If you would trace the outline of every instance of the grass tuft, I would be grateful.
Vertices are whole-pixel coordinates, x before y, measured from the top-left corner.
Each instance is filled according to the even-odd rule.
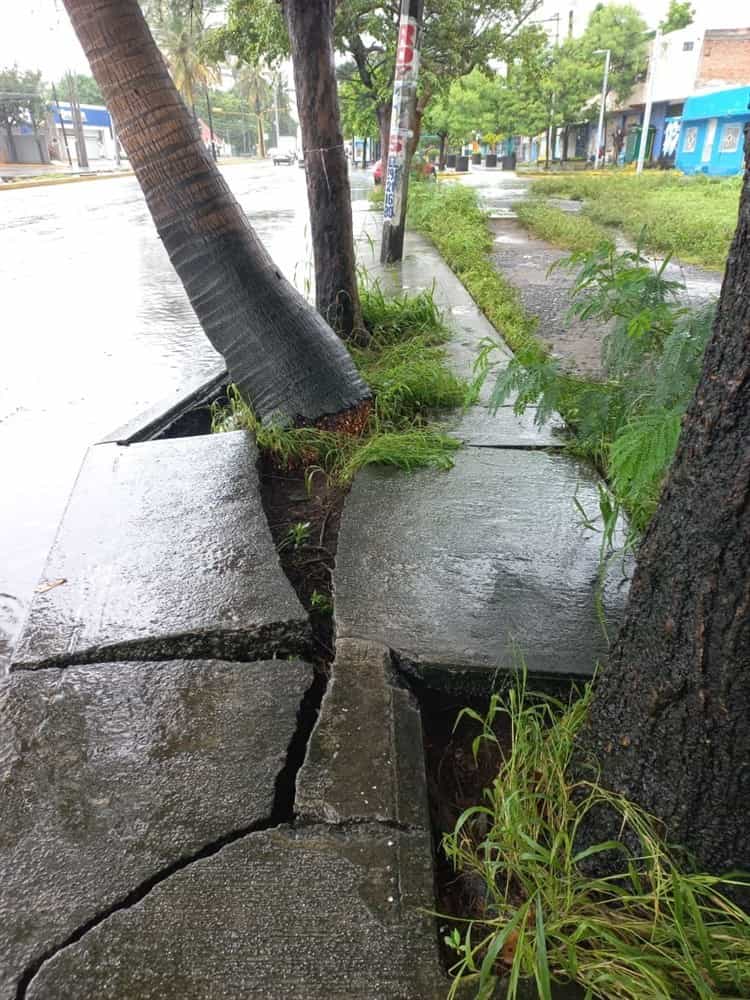
[[[547,697],[527,694],[523,676],[504,697],[494,694],[486,717],[466,708],[461,714],[477,721],[481,729],[474,743],[475,759],[484,741],[499,747],[495,731],[498,716],[506,715],[512,728],[512,745],[481,803],[464,811],[452,832],[444,836],[443,848],[459,874],[483,886],[484,900],[478,917],[459,922],[445,942],[457,955],[449,998],[464,996],[468,985],[481,1000],[500,995],[515,1000],[521,979],[534,979],[540,997],[551,997],[552,982],[577,982],[589,997],[623,1000],[700,1000],[750,995],[750,918],[721,892],[735,882],[683,869],[658,834],[656,821],[630,802],[602,788],[597,781],[573,777],[571,765],[575,740],[586,718],[592,689],[568,705]],[[589,812],[603,808],[616,811],[624,829],[621,839],[582,847],[580,835]],[[585,863],[602,854],[619,859],[619,872],[605,877],[588,874]],[[635,855],[623,841],[639,845]]]
[[[377,283],[360,290],[364,317],[372,338],[368,348],[352,348],[352,358],[374,394],[374,405],[365,431],[361,437],[309,427],[296,428],[261,423],[233,385],[229,387],[227,405],[212,407],[212,432],[246,429],[253,433],[260,449],[271,454],[281,467],[323,471],[334,483],[347,484],[358,470],[369,464],[385,464],[409,471],[421,467],[449,468],[460,442],[430,425],[436,413],[463,406],[471,400],[470,386],[449,368],[443,344],[450,336],[429,290],[414,296],[386,297]]]
[[[612,234],[602,226],[581,215],[567,213],[538,197],[515,204],[514,209],[522,225],[535,235],[560,248],[575,251],[586,251],[595,249],[603,243],[612,242]]]
[[[646,227],[645,248],[650,252],[675,255],[682,261],[720,269],[724,267],[736,224],[742,178],[686,177],[674,171],[664,172],[649,172],[639,177],[629,172],[616,172],[607,174],[550,176],[532,182],[532,194],[544,197],[553,196],[584,201],[583,218],[576,216],[581,226],[588,224],[619,228],[635,242]]]

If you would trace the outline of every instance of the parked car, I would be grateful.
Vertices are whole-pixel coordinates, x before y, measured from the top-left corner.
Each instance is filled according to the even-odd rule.
[[[276,165],[293,165],[296,160],[296,156],[294,152],[290,151],[276,151],[272,154],[273,164]]]

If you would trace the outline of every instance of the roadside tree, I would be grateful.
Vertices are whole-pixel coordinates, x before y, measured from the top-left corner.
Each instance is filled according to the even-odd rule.
[[[343,424],[351,429],[363,424],[368,412],[370,395],[341,341],[320,316],[289,283],[274,264],[197,135],[191,115],[176,90],[136,0],[65,0],[65,5],[103,95],[118,124],[119,133],[145,197],[160,236],[208,338],[226,360],[231,377],[261,419],[305,423]]]
[[[639,549],[624,624],[597,685],[583,746],[600,760],[602,784],[626,796],[665,821],[668,838],[690,849],[704,869],[719,873],[738,868],[750,870],[750,133],[746,131],[745,173],[737,227],[727,263],[716,319],[698,387],[684,418],[677,453],[661,493],[660,502]],[[596,840],[606,840],[611,832],[608,816],[601,814],[598,828],[588,832]]]

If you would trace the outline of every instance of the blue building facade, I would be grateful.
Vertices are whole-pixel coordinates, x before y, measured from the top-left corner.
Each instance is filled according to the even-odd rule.
[[[728,176],[740,173],[743,167],[744,127],[750,120],[750,85],[688,98],[684,107],[676,154],[675,166],[687,174],[703,173],[718,176]]]

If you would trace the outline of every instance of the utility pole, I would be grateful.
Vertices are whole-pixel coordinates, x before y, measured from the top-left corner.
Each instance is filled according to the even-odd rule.
[[[655,34],[649,65],[646,88],[646,102],[639,146],[636,174],[641,174],[643,170],[646,149],[648,144],[648,134],[652,111],[655,62],[658,56],[658,50],[661,37],[661,28],[657,27]]]
[[[275,147],[280,150],[280,137],[279,114],[279,106],[278,97],[280,82],[280,77],[278,71],[274,76],[274,122],[276,137]]]
[[[597,134],[595,157],[594,166],[596,170],[599,167],[600,155],[602,144],[605,110],[608,82],[611,54],[611,49],[604,50],[595,50],[593,54],[605,54],[605,65],[603,79],[599,120]]]
[[[556,97],[556,93],[554,91],[551,95],[547,134],[546,141],[545,168],[548,172],[550,164],[550,151],[552,144],[552,137],[554,125],[554,113]],[[556,54],[559,44],[560,20],[560,12],[544,20],[529,22],[531,24],[542,24],[555,21],[555,44],[554,51]]]
[[[84,136],[82,118],[78,98],[77,85],[73,73],[69,71],[68,76],[71,108],[76,144],[78,165],[82,169],[87,169],[89,165]]]
[[[382,263],[402,260],[408,189],[408,147],[413,137],[416,117],[416,98],[422,25],[423,0],[401,0],[401,8],[394,83],[389,149],[381,152],[381,156],[387,155],[387,166],[384,178],[384,202],[381,259]]]
[[[60,107],[55,85],[53,82],[52,87],[52,91],[53,99],[57,109],[58,119],[59,117],[62,132],[64,145],[69,165],[72,169],[72,160],[69,148],[66,130],[64,121]]]
[[[204,88],[207,107],[207,111],[209,122],[210,139],[211,153],[215,163],[217,160],[217,153],[214,138],[214,134],[212,118],[212,112],[209,91],[207,84],[204,84]]]
[[[119,139],[113,115],[110,111],[110,127],[113,140],[114,148],[115,163],[118,168],[121,166],[121,159]]]

